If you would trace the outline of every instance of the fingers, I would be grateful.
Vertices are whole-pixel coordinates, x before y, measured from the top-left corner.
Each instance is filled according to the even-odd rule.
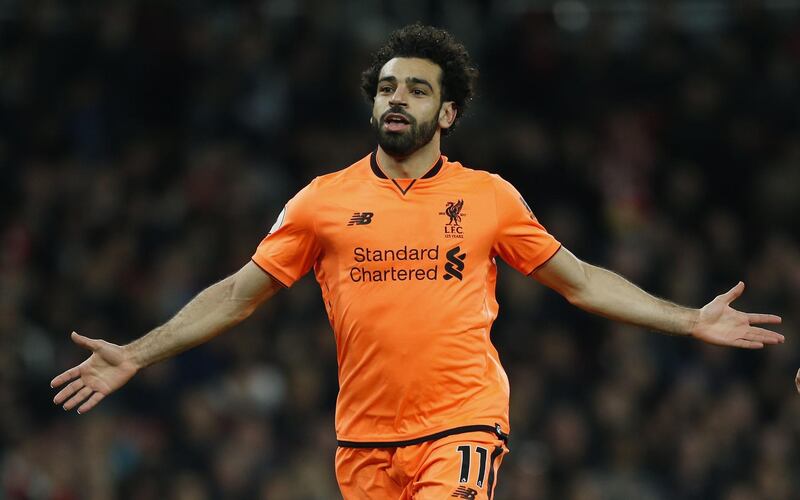
[[[90,387],[86,385],[81,377],[81,371],[80,366],[76,366],[60,374],[51,380],[50,385],[54,388],[70,382],[67,386],[60,390],[53,400],[55,404],[59,405],[63,403],[63,407],[65,411],[71,410],[79,405],[78,409],[78,413],[83,413],[90,410],[104,398],[103,394],[96,392]],[[100,350],[104,343],[98,340],[88,338],[73,331],[71,334],[71,340],[78,345],[94,352]]]
[[[50,382],[50,386],[53,388],[60,386],[69,381],[80,376],[80,369],[76,366],[62,373],[57,376]]]
[[[87,399],[94,391],[89,387],[83,387],[80,391],[68,400],[63,406],[64,410],[67,411],[71,410],[75,407],[80,403]]]
[[[786,340],[784,336],[775,332],[765,329],[757,327],[749,327],[745,339],[762,342],[766,344],[777,344],[782,343]]]
[[[74,331],[71,334],[71,338],[73,342],[82,347],[93,351],[97,350],[100,346],[98,341],[81,335]]]
[[[782,322],[782,318],[776,315],[768,314],[747,313],[748,320],[750,324],[779,324]]]
[[[726,304],[730,304],[739,297],[743,293],[745,286],[743,282],[739,281],[732,289],[725,293],[721,295]]]
[[[764,344],[760,342],[752,341],[745,339],[741,338],[735,340],[732,345],[736,347],[747,349],[760,349],[764,347]]]
[[[84,382],[80,379],[77,379],[65,387],[54,397],[53,402],[58,405],[59,405],[85,386]]]
[[[75,378],[79,377],[80,371],[77,366],[63,372],[51,380],[50,385],[53,388],[57,387]],[[97,347],[97,341],[88,338],[80,335],[74,331],[71,334],[71,339],[80,346],[88,349],[93,350]]]
[[[100,392],[96,392],[91,395],[91,397],[78,408],[77,412],[80,414],[86,413],[99,403],[104,397],[104,394],[98,393]]]

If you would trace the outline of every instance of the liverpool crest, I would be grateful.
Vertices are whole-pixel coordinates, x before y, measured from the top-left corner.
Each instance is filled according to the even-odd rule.
[[[463,238],[463,228],[461,224],[462,220],[467,214],[463,212],[464,200],[459,198],[456,202],[450,201],[446,202],[446,206],[444,211],[439,213],[439,215],[445,215],[450,218],[444,227],[444,232],[445,238]]]

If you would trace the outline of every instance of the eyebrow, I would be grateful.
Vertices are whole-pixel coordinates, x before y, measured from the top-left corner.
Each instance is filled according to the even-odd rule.
[[[407,84],[419,84],[427,86],[432,92],[434,89],[430,82],[424,79],[416,77],[409,77],[405,79]],[[384,81],[392,83],[397,83],[397,78],[393,76],[385,76],[379,79],[378,83],[384,82]]]

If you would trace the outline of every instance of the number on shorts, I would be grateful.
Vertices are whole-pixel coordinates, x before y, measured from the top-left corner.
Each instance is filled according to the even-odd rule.
[[[469,478],[471,461],[471,445],[461,445],[457,447],[457,451],[461,453],[461,462],[459,483],[465,483],[469,482]],[[475,447],[475,451],[479,456],[479,471],[476,483],[479,488],[483,486],[486,474],[488,450],[485,448],[479,446]]]

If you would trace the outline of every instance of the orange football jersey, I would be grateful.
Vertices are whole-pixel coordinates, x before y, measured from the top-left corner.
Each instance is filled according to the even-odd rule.
[[[553,256],[561,245],[541,226],[515,188],[496,175],[464,167],[443,157],[419,179],[390,179],[382,172],[374,152],[348,168],[315,179],[290,200],[252,258],[256,264],[288,288],[313,267],[336,339],[340,390],[336,410],[336,434],[341,446],[382,446],[410,444],[454,433],[484,429],[508,432],[509,382],[490,339],[490,328],[499,311],[495,293],[497,255],[526,276]]]

